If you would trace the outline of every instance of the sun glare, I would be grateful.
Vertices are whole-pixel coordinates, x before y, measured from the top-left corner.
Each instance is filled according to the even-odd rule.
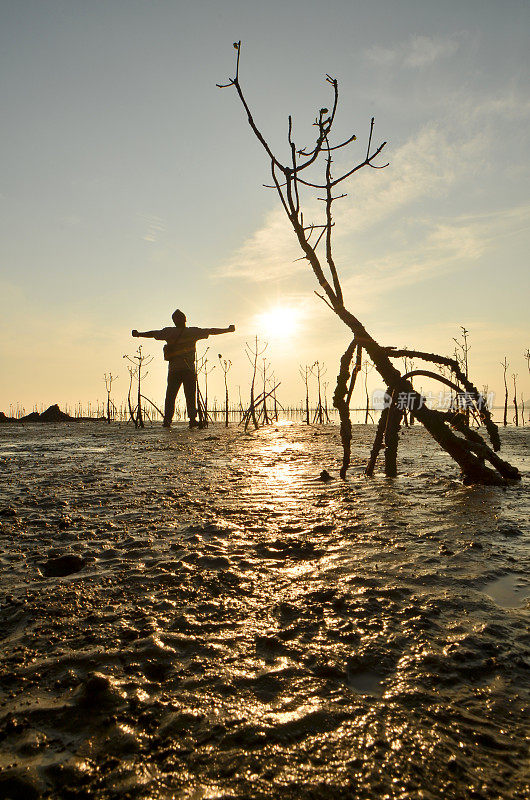
[[[290,338],[297,332],[299,325],[299,313],[296,309],[286,306],[277,306],[257,315],[256,319],[258,334],[266,339],[281,338]]]

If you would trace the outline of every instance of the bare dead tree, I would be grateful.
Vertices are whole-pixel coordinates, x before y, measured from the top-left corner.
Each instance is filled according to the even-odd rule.
[[[208,375],[215,367],[215,365],[208,369],[208,362],[207,353],[210,348],[207,347],[201,356],[196,353],[195,360],[196,384],[196,396],[197,410],[199,419],[198,428],[204,428],[208,427],[210,418],[208,410]],[[204,375],[205,385],[205,391],[204,396],[201,390],[199,379],[201,375]]]
[[[322,401],[322,379],[327,371],[326,367],[317,360],[308,368],[317,381],[317,403],[314,416],[313,417],[313,423],[324,424],[325,421],[329,422],[329,417]]]
[[[326,420],[329,424],[331,422],[330,420],[328,406],[327,398],[329,383],[329,381],[324,381],[323,385],[324,407],[324,412]]]
[[[368,374],[372,370],[374,365],[367,359],[362,363],[362,370],[364,377],[365,405],[365,412],[364,425],[368,424],[369,419],[373,424],[374,421],[370,413],[370,400],[368,390]]]
[[[267,341],[260,350],[258,338],[256,335],[254,347],[251,347],[247,342],[245,346],[247,356],[252,368],[252,374],[250,390],[250,400],[249,409],[251,418],[255,428],[259,427],[256,412],[255,384],[257,373],[257,367],[258,359],[266,350],[268,346]]]
[[[205,416],[208,421],[209,415],[208,392],[208,377],[211,372],[217,367],[214,363],[211,367],[208,367],[208,359],[205,357],[204,362],[203,370],[205,385],[204,400],[204,404]]]
[[[261,345],[256,335],[253,345],[246,343],[245,348],[246,355],[251,365],[252,371],[250,390],[250,398],[249,405],[242,417],[240,424],[244,423],[245,432],[251,421],[255,429],[259,428],[261,415],[268,423],[268,416],[266,406],[266,400],[272,396],[279,384],[274,385],[271,390],[267,392],[265,384],[266,374],[264,370],[264,387],[263,391],[256,395],[256,381],[258,373],[258,361],[268,347],[268,341]]]
[[[522,425],[525,426],[525,420],[524,413],[525,409],[524,400],[524,396],[525,395],[521,394],[521,407]],[[523,355],[527,363],[527,367],[530,374],[530,348],[527,348]]]
[[[332,241],[334,226],[332,211],[333,203],[346,195],[337,188],[346,180],[364,168],[382,169],[388,165],[376,163],[387,142],[373,146],[374,119],[371,120],[365,154],[336,177],[333,167],[335,153],[356,141],[353,134],[337,144],[332,143],[331,135],[336,116],[339,96],[337,80],[329,75],[325,78],[332,89],[331,110],[322,106],[315,119],[316,139],[311,147],[297,148],[293,135],[293,121],[289,115],[287,138],[287,158],[284,162],[271,148],[255,121],[240,83],[241,41],[233,44],[237,52],[235,76],[224,84],[218,84],[219,88],[234,87],[245,112],[251,129],[267,155],[271,169],[272,183],[302,250],[318,282],[322,293],[316,293],[353,333],[357,344],[363,347],[393,396],[394,392],[405,392],[410,396],[412,409],[418,421],[422,423],[439,444],[460,466],[465,481],[497,484],[520,477],[518,470],[498,457],[481,438],[467,426],[451,429],[451,421],[443,413],[427,407],[425,400],[414,388],[407,374],[402,375],[390,360],[404,354],[391,347],[383,347],[371,336],[361,322],[345,305],[341,283],[333,254]],[[486,419],[489,413],[482,401],[482,395],[463,372],[455,360],[412,350],[411,357],[451,366],[458,381],[480,410],[480,414]],[[308,195],[324,202],[322,221],[305,221],[302,202]],[[305,170],[322,164],[323,178],[312,178]],[[351,361],[345,366],[343,355],[338,383],[343,387],[344,381],[343,369],[349,370]],[[496,449],[500,446],[497,435],[493,442]],[[350,345],[345,354],[354,352]],[[485,465],[487,459],[494,468]]]
[[[133,356],[126,355],[122,356],[131,363],[132,367],[127,366],[130,376],[130,381],[128,395],[128,407],[130,417],[134,424],[135,428],[144,428],[144,415],[142,405],[143,396],[141,390],[142,379],[146,377],[148,373],[143,370],[151,363],[154,357],[149,355],[143,355],[141,344]],[[133,409],[131,397],[133,381],[136,378],[136,390],[137,398],[136,407]]]
[[[117,380],[118,376],[113,376],[111,372],[110,374],[104,373],[105,388],[107,393],[106,416],[109,425],[117,412],[116,406],[111,399],[112,383]]]
[[[134,378],[137,376],[137,367],[127,366],[130,378],[128,390],[127,400],[127,404],[130,420],[134,423],[135,428],[139,428],[139,423],[137,418],[135,414],[136,408],[133,408],[131,396],[132,394],[132,387]]]
[[[270,420],[267,408],[266,398],[266,394],[268,381],[268,375],[269,367],[267,364],[267,359],[263,357],[262,362],[263,362],[262,369],[263,400],[262,407],[263,418],[264,424],[270,424]]]
[[[229,397],[227,376],[232,364],[231,360],[223,359],[221,354],[218,354],[219,361],[221,369],[223,373],[224,380],[225,394],[225,427],[228,428],[229,424]]]
[[[505,355],[504,361],[500,363],[503,368],[503,376],[505,391],[504,407],[503,422],[504,427],[508,426],[507,425],[508,401],[509,395],[507,381],[507,369],[509,364]]]

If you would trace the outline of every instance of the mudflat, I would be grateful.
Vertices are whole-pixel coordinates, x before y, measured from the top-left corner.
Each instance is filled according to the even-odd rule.
[[[363,477],[375,427],[354,425],[351,469],[346,483],[337,478],[342,450],[337,426],[272,425],[247,435],[236,427],[189,431],[179,423],[170,432],[157,425],[136,432],[129,426],[96,422],[6,426],[0,429],[0,607],[2,675],[0,685],[0,797],[31,798],[419,798],[524,800],[529,792],[527,757],[529,665],[529,429],[501,430],[504,456],[520,469],[523,481],[507,488],[461,485],[456,466],[418,425],[402,432],[398,478]],[[333,480],[318,480],[324,468]]]

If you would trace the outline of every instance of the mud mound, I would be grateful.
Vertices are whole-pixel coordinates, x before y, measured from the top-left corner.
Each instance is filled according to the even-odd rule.
[[[3,421],[0,416],[0,421],[37,422],[54,422],[75,421],[75,419],[68,414],[60,410],[58,404],[53,404],[40,414],[37,412],[33,412],[17,420],[6,417]]]
[[[37,421],[41,418],[38,412],[31,412],[30,414],[26,415],[23,417],[19,418],[18,422],[30,422]]]
[[[64,412],[62,412],[57,404],[54,404],[47,409],[39,415],[39,421],[44,422],[55,422],[70,421],[74,419],[71,416]]]

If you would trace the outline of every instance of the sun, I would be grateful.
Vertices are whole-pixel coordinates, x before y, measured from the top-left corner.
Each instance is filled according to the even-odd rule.
[[[296,333],[299,327],[300,314],[298,310],[292,307],[286,306],[276,306],[261,313],[256,316],[256,322],[258,334],[266,339],[280,338],[284,339],[293,337]]]

